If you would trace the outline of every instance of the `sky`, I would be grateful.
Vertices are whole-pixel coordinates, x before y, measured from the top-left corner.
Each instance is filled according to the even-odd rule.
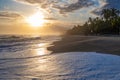
[[[78,24],[82,25],[89,17],[94,17],[99,16],[98,13],[99,13],[103,10],[101,9],[110,8],[115,8],[120,10],[120,0],[0,0],[0,34],[45,34],[43,35],[52,34],[61,34],[65,32],[67,30],[71,28],[75,25]],[[43,18],[41,19],[35,18],[35,14],[38,14],[36,13],[40,13],[40,16],[37,15],[37,17]],[[43,24],[38,26],[40,27],[34,27],[36,26],[31,24],[39,24],[39,23]],[[32,18],[32,23],[30,20],[31,16]],[[29,19],[27,22],[26,19]],[[33,17],[34,15],[34,19]]]

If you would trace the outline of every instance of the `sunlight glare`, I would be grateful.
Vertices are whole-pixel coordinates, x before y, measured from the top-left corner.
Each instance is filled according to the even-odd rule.
[[[38,49],[36,49],[35,53],[40,56],[50,54],[51,52],[52,51],[48,51],[46,48],[46,46],[49,44],[45,43],[41,43],[37,45]]]
[[[36,27],[42,27],[45,22],[43,13],[39,12],[36,12],[36,13],[30,16],[26,19],[27,23],[29,23],[31,26]]]

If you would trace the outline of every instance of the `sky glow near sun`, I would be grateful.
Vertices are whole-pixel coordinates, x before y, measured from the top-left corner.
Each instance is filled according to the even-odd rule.
[[[33,27],[42,27],[43,26],[45,22],[43,13],[42,13],[39,11],[35,13],[34,14],[26,18],[26,22],[32,26]]]
[[[44,34],[61,34],[65,32],[67,30],[71,28],[75,25],[81,25],[88,20],[89,17],[96,17],[100,13],[102,9],[111,8],[115,8],[120,10],[120,0],[0,0],[0,34],[36,34],[34,33],[39,34],[37,33]],[[34,14],[31,14],[32,13]],[[45,33],[46,32],[48,33]]]

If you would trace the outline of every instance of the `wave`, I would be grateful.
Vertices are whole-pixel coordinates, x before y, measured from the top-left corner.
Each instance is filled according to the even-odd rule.
[[[0,36],[0,43],[3,42],[16,42],[25,41],[36,40],[40,40],[41,38],[42,37],[37,37],[25,36],[18,36],[10,35],[12,36],[8,35],[2,36],[4,35]]]
[[[17,35],[0,35],[0,53],[6,52],[4,53],[14,52],[21,51],[29,49],[34,49],[39,48],[35,45],[42,43],[49,43],[50,41],[50,43],[54,41],[55,40],[57,40],[60,39],[56,36],[40,36],[34,37],[36,36],[31,36]]]
[[[12,35],[1,35],[0,38],[0,52],[7,51],[5,52],[10,51],[11,51],[15,52],[19,50],[23,50],[24,49],[29,48],[29,45],[36,44],[40,42],[41,41],[41,37],[39,35],[39,37],[25,36],[20,36],[16,35],[18,36]]]

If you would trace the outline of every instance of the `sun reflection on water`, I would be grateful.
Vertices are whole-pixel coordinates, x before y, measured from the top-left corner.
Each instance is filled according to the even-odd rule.
[[[55,62],[55,58],[53,57],[48,56],[50,55],[46,56],[43,56],[44,55],[50,54],[51,52],[52,51],[48,51],[47,48],[48,47],[50,43],[41,43],[36,45],[37,49],[34,49],[34,55],[39,56],[40,56],[42,57],[33,58],[35,59],[30,62],[34,64],[33,66],[32,64],[33,68],[29,70],[31,71],[30,72],[34,73],[34,71],[37,76],[39,74],[36,74],[36,72],[42,72],[43,74],[40,75],[44,75],[44,73],[46,73],[51,74],[51,73],[55,68],[56,70]],[[54,61],[49,61],[52,60]]]
[[[41,44],[37,44],[37,47],[39,48],[35,49],[35,53],[40,56],[50,54],[51,52],[52,51],[48,51],[47,48],[49,44],[47,43],[39,43]]]
[[[50,44],[51,43],[39,43],[41,44],[37,44],[36,47],[38,49],[34,49],[34,52],[33,52],[35,56],[39,56],[34,58],[28,59],[29,61],[30,59],[29,63],[29,67],[28,65],[26,71],[23,72],[26,73],[27,73],[31,76],[30,77],[34,78],[40,80],[38,79],[44,80],[48,80],[50,77],[51,79],[50,80],[52,80],[52,78],[54,75],[60,75],[58,74],[66,69],[62,68],[60,67],[62,66],[58,65],[59,63],[59,59],[55,57],[57,56],[52,55],[46,55],[48,54],[52,53],[50,52],[52,51],[48,51],[47,48]],[[43,56],[41,55],[45,55],[47,56]],[[30,75],[35,75],[33,76]],[[27,75],[26,77],[28,77]]]

